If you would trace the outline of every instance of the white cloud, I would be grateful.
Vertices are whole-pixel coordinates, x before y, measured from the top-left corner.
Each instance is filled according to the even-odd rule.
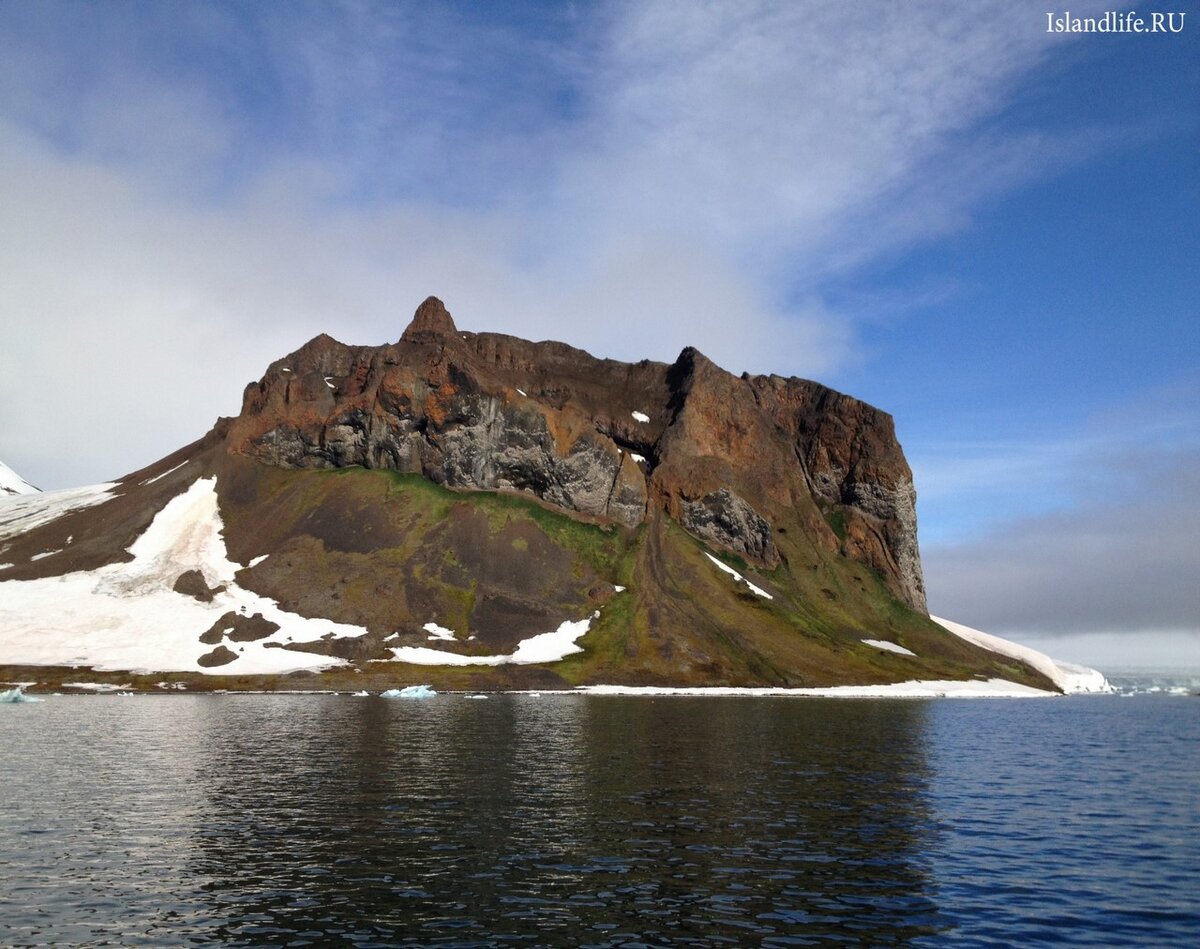
[[[961,543],[925,545],[922,551],[931,610],[1002,635],[1036,639],[1113,633],[1200,636],[1200,546],[1195,542],[1200,533],[1200,429],[1192,428],[1181,444],[1145,442],[1135,433],[1111,432],[1112,445],[1075,457],[1077,495],[1070,506],[1044,515],[1021,517]]]
[[[669,359],[690,343],[731,369],[825,376],[857,357],[854,326],[822,301],[820,278],[959,225],[975,201],[1043,167],[1046,150],[1030,139],[981,130],[1050,47],[1037,8],[1007,3],[738,4],[643,3],[554,20],[555,37],[457,20],[443,10],[424,22],[405,7],[317,6],[284,18],[265,8],[238,8],[252,23],[202,6],[157,11],[147,24],[110,7],[88,10],[87,29],[103,34],[96,57],[81,56],[90,38],[42,24],[0,40],[0,54],[34,46],[0,66],[4,87],[20,91],[0,120],[0,170],[6,181],[6,211],[0,223],[0,319],[5,327],[0,457],[46,487],[106,478],[142,465],[203,433],[216,415],[237,411],[242,386],[270,361],[322,330],[356,344],[394,339],[425,294],[441,294],[463,326],[568,341],[607,356]]]

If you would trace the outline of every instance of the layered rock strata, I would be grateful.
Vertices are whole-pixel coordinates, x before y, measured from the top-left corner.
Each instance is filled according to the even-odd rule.
[[[690,347],[670,365],[649,361],[632,364],[600,359],[558,342],[533,343],[500,334],[460,332],[439,299],[425,300],[397,343],[376,347],[348,346],[322,334],[269,368],[262,379],[246,387],[241,414],[221,427],[227,451],[279,468],[382,468],[418,474],[451,489],[522,492],[577,517],[634,528],[663,514],[706,543],[738,555],[760,569],[771,570],[782,562],[777,536],[789,530],[805,531],[820,548],[872,567],[895,596],[919,613],[926,610],[918,547],[913,479],[888,414],[811,381],[773,376],[733,376]]]

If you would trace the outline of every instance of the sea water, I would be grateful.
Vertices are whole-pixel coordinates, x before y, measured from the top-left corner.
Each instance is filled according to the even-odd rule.
[[[819,943],[1192,945],[1200,929],[1200,698],[1162,693],[1019,700],[872,700],[498,695],[482,702],[447,694],[416,703],[361,696],[269,695],[59,697],[0,708],[0,945],[163,944],[217,941],[238,945],[801,945]]]

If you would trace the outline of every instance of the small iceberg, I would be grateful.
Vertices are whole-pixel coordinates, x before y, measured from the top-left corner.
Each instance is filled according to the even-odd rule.
[[[0,692],[0,704],[36,703],[44,701],[43,699],[26,695],[20,686],[10,690]]]
[[[424,699],[435,697],[438,694],[427,685],[416,685],[407,687],[400,689],[390,689],[382,692],[380,697],[387,698]]]

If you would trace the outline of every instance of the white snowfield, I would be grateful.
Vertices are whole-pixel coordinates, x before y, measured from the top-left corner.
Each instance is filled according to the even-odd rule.
[[[1099,671],[1083,666],[1056,660],[1032,648],[932,615],[932,620],[954,634],[982,648],[1022,661],[1047,677],[1065,693],[1112,693],[1114,689]]]
[[[182,671],[215,674],[272,674],[342,665],[344,660],[267,646],[276,643],[317,641],[330,632],[340,637],[365,635],[366,629],[321,619],[306,618],[281,609],[275,601],[238,587],[234,578],[241,566],[228,560],[217,503],[216,478],[198,479],[187,491],[171,499],[129,549],[133,561],[43,579],[0,582],[0,662],[9,664],[91,666],[100,671]],[[281,627],[267,639],[247,643],[225,642],[238,658],[222,666],[203,668],[196,661],[213,647],[201,643],[198,638],[229,610],[251,615],[258,613]],[[47,522],[71,509],[107,500],[109,484],[95,488],[47,494],[0,504],[5,515],[10,505],[25,505],[21,526]],[[171,589],[179,574],[190,569],[200,570],[210,588],[224,584],[228,588],[206,604]]]
[[[112,498],[116,482],[50,492],[41,492],[8,496],[0,495],[0,542],[50,522],[72,511],[98,505]]]
[[[33,494],[40,493],[39,489],[28,483],[4,463],[0,460],[0,497]]]
[[[278,648],[285,643],[314,642],[331,634],[340,638],[366,636],[366,628],[286,612],[275,601],[240,587],[235,580],[241,565],[228,560],[214,477],[201,478],[168,502],[128,550],[132,561],[42,579],[0,581],[0,664],[90,666],[101,671],[178,671],[211,674],[275,674],[345,665],[342,659]],[[882,686],[851,686],[811,689],[641,688],[600,685],[581,690],[590,694],[717,695],[943,696],[1020,696],[1052,694],[1001,679],[963,681],[915,681]],[[392,647],[395,660],[414,664],[455,666],[552,663],[583,650],[578,643],[600,612],[562,623],[557,629],[522,640],[510,655],[467,656],[428,647]],[[76,510],[110,500],[115,483],[77,489],[0,498],[0,541]],[[1054,660],[1039,651],[933,616],[948,631],[986,649],[1021,660],[1041,672],[1065,692],[1112,692],[1112,688],[1098,671]],[[230,610],[248,616],[258,613],[281,628],[264,640],[224,643],[238,658],[222,666],[202,668],[197,660],[212,649],[198,638]],[[209,587],[226,586],[207,604],[171,589],[180,573],[198,569]],[[762,597],[771,597],[713,556],[705,554],[718,567]],[[454,632],[431,621],[424,627],[430,638],[451,639]],[[910,654],[905,648],[881,640],[863,640],[870,646]]]
[[[507,664],[535,664],[555,662],[569,655],[583,651],[577,642],[588,630],[592,619],[599,617],[599,611],[580,621],[564,621],[556,630],[536,635],[519,642],[512,654],[481,656],[462,655],[428,647],[402,646],[391,650],[396,661],[422,665],[465,666],[477,665],[492,666]],[[426,630],[435,624],[426,624]]]

